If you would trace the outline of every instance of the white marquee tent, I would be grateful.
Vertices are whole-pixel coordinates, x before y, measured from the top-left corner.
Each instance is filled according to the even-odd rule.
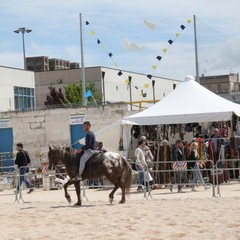
[[[231,120],[234,112],[238,116],[240,116],[240,105],[227,100],[215,94],[199,84],[194,80],[192,76],[187,76],[185,81],[182,83],[174,90],[159,102],[145,110],[136,114],[128,116],[123,118],[122,124],[139,125],[147,125],[170,124],[197,123],[209,122],[218,121],[226,121]]]

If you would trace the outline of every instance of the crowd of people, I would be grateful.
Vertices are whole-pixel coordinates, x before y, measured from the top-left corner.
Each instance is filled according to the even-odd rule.
[[[160,179],[161,183],[159,184],[168,184],[169,189],[172,193],[173,189],[173,185],[176,184],[178,193],[183,193],[183,186],[187,184],[191,187],[191,191],[197,191],[196,186],[201,184],[205,190],[209,188],[208,181],[204,180],[202,170],[206,167],[205,160],[210,156],[214,163],[219,159],[220,149],[221,145],[225,144],[225,140],[221,136],[219,129],[215,128],[214,127],[213,134],[211,137],[211,141],[205,141],[197,131],[194,138],[191,143],[187,144],[180,140],[176,140],[175,144],[172,148],[172,154],[168,153],[163,149],[164,153],[156,160],[148,146],[147,141],[145,136],[141,136],[139,140],[138,145],[135,151],[134,167],[138,172],[138,184],[137,191],[142,191],[144,186],[154,185],[154,177],[155,171],[151,170],[163,170],[157,175],[161,175]],[[173,162],[170,164],[165,164],[165,168],[163,167],[154,167],[156,161],[163,162],[164,160]],[[171,177],[165,178],[162,181],[162,176],[165,175],[164,170],[170,170]],[[163,146],[168,142],[166,139],[163,142]],[[168,158],[164,159],[164,158],[168,154]],[[167,178],[169,182],[164,182]],[[151,177],[148,177],[149,172]],[[211,143],[211,149],[209,146]]]

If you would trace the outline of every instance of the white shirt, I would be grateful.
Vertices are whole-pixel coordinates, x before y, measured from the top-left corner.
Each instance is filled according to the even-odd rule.
[[[137,147],[135,151],[136,163],[139,167],[143,169],[147,169],[147,164],[145,158],[145,156],[143,152],[145,150],[143,150],[139,147]]]

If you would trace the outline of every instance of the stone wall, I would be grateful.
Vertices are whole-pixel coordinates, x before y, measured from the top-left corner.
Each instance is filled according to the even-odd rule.
[[[32,159],[40,159],[40,152],[47,152],[49,145],[58,145],[69,146],[71,141],[70,130],[70,115],[80,113],[85,115],[85,120],[89,120],[92,125],[91,131],[96,131],[101,129],[132,113],[127,110],[127,104],[111,104],[113,105],[104,106],[81,108],[66,108],[52,109],[40,110],[25,112],[14,112],[2,113],[2,117],[9,117],[11,126],[13,129],[13,133],[14,143],[13,150],[15,150],[15,144],[21,141],[24,145],[24,149],[28,150],[29,154]]]

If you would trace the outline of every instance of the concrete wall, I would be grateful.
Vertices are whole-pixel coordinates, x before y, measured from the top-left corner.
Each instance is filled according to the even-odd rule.
[[[47,151],[49,145],[58,145],[69,146],[71,141],[70,130],[70,114],[83,113],[85,114],[85,120],[89,120],[91,122],[92,126],[91,130],[95,132],[105,127],[130,114],[134,113],[127,111],[127,105],[123,104],[114,104],[108,106],[102,107],[80,108],[69,108],[53,109],[24,112],[17,112],[1,113],[2,117],[6,117],[10,118],[10,124],[13,129],[14,141],[13,151],[15,151],[15,147],[16,143],[21,142],[24,144],[24,148],[29,151],[29,153],[32,159],[39,159],[40,153],[42,151]],[[118,136],[116,139],[112,139],[113,144],[115,141],[116,152],[119,140]],[[104,142],[104,138],[100,140]]]

